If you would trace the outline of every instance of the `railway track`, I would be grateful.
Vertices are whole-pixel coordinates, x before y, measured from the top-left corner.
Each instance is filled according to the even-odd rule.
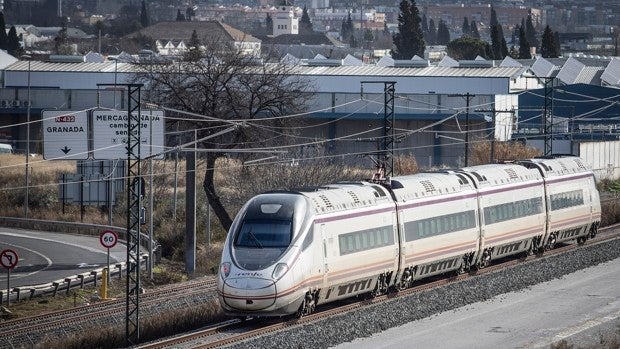
[[[503,261],[472,273],[430,281],[402,291],[366,300],[351,302],[330,304],[320,307],[320,311],[300,319],[250,319],[246,321],[232,320],[217,324],[197,331],[163,339],[140,346],[140,348],[200,347],[207,348],[219,347],[287,328],[302,325],[369,305],[387,301],[393,298],[402,297],[470,278],[498,271],[512,266],[563,253],[582,246],[575,244],[560,245],[554,250],[545,252],[544,256],[528,256],[524,258]],[[124,324],[125,308],[125,298],[100,302],[88,305],[0,323],[0,348],[11,348],[35,344],[51,332],[66,335],[71,327],[81,332],[86,328],[95,328],[111,324]],[[215,277],[187,281],[181,288],[178,284],[163,286],[149,291],[141,296],[141,313],[145,316],[155,316],[168,309],[179,307],[173,300],[180,300],[186,306],[192,306],[186,302],[199,302],[216,297],[215,288],[216,282]],[[620,225],[601,228],[597,237],[586,242],[584,246],[594,245],[620,236]]]
[[[62,332],[67,332],[67,328],[79,328],[98,327],[111,324],[124,322],[126,307],[125,298],[119,298],[48,313],[4,322],[0,322],[0,347],[16,347],[28,343],[36,342],[51,333]],[[156,314],[163,309],[174,308],[174,300],[212,298],[216,296],[215,291],[216,280],[211,276],[210,278],[199,279],[188,282],[181,287],[177,285],[168,285],[159,287],[141,295],[141,310],[144,315]]]
[[[139,346],[142,349],[167,348],[216,348],[231,344],[295,326],[301,326],[325,318],[344,313],[373,304],[385,302],[398,297],[405,297],[420,292],[443,286],[451,283],[500,271],[524,263],[528,263],[541,258],[546,258],[568,252],[584,246],[589,246],[602,243],[620,237],[620,224],[600,229],[599,233],[595,239],[588,240],[585,244],[579,245],[575,243],[571,244],[560,245],[554,249],[546,252],[542,256],[538,255],[525,256],[517,259],[509,259],[497,262],[485,268],[470,273],[428,281],[424,283],[398,292],[380,296],[372,299],[353,301],[346,304],[329,304],[320,308],[317,312],[299,319],[295,318],[269,319],[230,320],[201,330],[157,341]]]

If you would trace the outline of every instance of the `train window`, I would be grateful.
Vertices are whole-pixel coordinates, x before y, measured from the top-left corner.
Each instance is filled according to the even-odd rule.
[[[311,244],[313,240],[313,230],[314,229],[310,228],[302,244],[302,250],[304,250],[308,248]]]
[[[584,203],[584,197],[583,190],[575,190],[573,191],[554,194],[550,195],[550,200],[551,210],[556,210],[583,205]]]
[[[533,198],[531,199],[522,200],[514,202],[492,206],[484,208],[484,215],[486,224],[491,224],[504,221],[528,216],[542,212],[542,198]]]
[[[405,241],[411,241],[424,238],[471,228],[476,226],[474,210],[465,212],[449,214],[415,221],[405,222]]]
[[[340,255],[342,255],[369,250],[375,248],[386,246],[395,244],[394,243],[393,235],[389,235],[392,233],[392,226],[386,226],[373,229],[359,231],[343,234],[339,236],[340,251]]]

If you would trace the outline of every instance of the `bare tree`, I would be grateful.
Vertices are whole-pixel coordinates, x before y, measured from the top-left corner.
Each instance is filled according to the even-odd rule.
[[[296,118],[282,117],[302,112],[305,108],[305,102],[312,91],[311,84],[293,73],[297,67],[278,63],[263,63],[256,57],[243,51],[244,44],[236,44],[223,38],[213,37],[201,39],[201,49],[176,61],[147,65],[139,65],[138,81],[145,82],[145,94],[150,101],[174,110],[179,110],[184,121],[178,121],[180,129],[195,131],[199,142],[198,148],[211,149],[206,153],[206,169],[203,187],[210,205],[224,228],[228,229],[232,222],[214,183],[217,158],[236,155],[233,149],[245,148],[274,147],[286,142],[287,126]],[[245,159],[266,154],[241,153]]]

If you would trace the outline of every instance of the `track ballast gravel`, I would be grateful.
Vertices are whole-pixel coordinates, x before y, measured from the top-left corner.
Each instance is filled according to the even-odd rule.
[[[363,307],[353,311],[309,324],[284,330],[229,346],[228,348],[314,348],[326,348],[358,338],[368,337],[376,333],[436,314],[454,309],[473,303],[487,300],[501,294],[523,290],[533,285],[552,280],[582,269],[612,260],[620,257],[620,239],[615,239],[608,242],[582,247],[559,255],[539,258],[508,269],[475,277],[411,295],[397,298],[378,304]]]

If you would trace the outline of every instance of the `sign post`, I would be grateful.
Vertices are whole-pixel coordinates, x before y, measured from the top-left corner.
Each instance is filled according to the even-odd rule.
[[[88,115],[86,111],[52,110],[44,110],[42,113],[42,126],[44,145],[43,157],[47,160],[83,160],[88,158]]]
[[[10,306],[10,277],[11,269],[15,267],[19,259],[17,254],[14,250],[8,249],[4,249],[0,254],[0,263],[3,267],[7,269],[7,306]],[[1,298],[0,303],[1,305]]]
[[[106,276],[107,280],[105,281],[109,282],[110,268],[110,249],[116,245],[118,240],[118,236],[116,232],[108,230],[100,232],[100,242],[103,247],[107,248],[107,271],[108,271]]]
[[[138,136],[135,134],[129,134],[128,127],[128,115],[127,111],[112,110],[96,110],[92,112],[92,128],[97,131],[93,133],[93,159],[102,160],[112,160],[125,158],[127,155],[127,145],[131,136]],[[139,125],[140,131],[139,143],[141,156],[145,157],[154,157],[158,159],[164,159],[163,152],[165,148],[164,137],[164,114],[163,110],[142,110],[141,117]]]

